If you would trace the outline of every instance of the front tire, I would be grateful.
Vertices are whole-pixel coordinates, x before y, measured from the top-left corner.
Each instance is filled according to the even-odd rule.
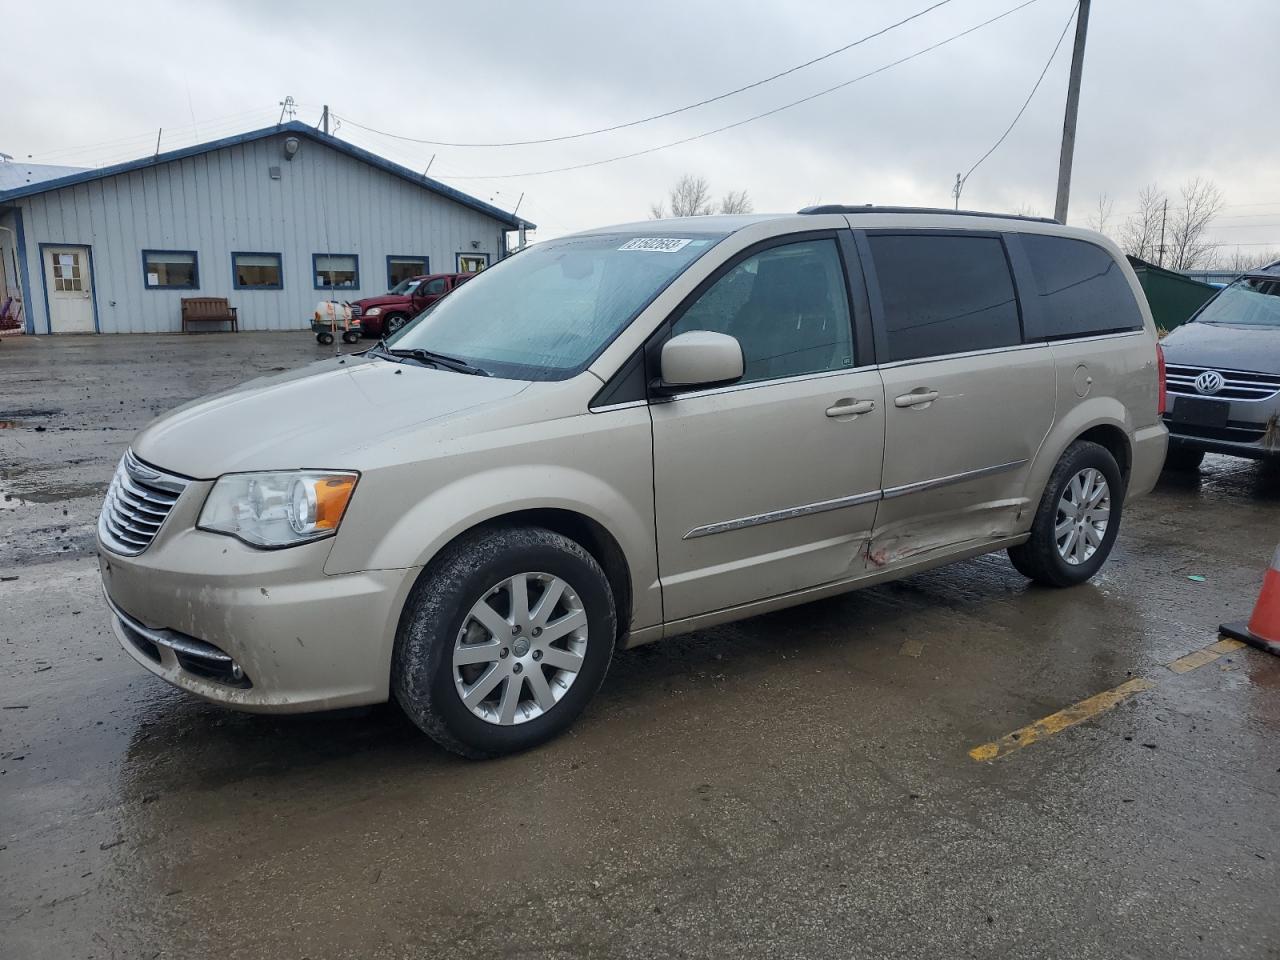
[[[416,725],[445,748],[470,758],[482,759],[527,749],[557,736],[573,722],[602,683],[612,655],[616,634],[616,613],[610,584],[596,560],[576,542],[542,527],[484,529],[452,545],[427,568],[409,596],[398,631],[392,665],[392,688],[397,701]]]
[[[402,314],[390,314],[384,320],[383,328],[384,336],[388,337],[397,332],[407,323],[408,318]]]
[[[1013,565],[1023,575],[1040,584],[1056,587],[1067,587],[1086,582],[1098,571],[1109,555],[1119,530],[1124,496],[1124,481],[1114,457],[1104,446],[1088,441],[1076,441],[1067,448],[1047,482],[1031,528],[1031,537],[1026,543],[1009,549],[1008,554]]]

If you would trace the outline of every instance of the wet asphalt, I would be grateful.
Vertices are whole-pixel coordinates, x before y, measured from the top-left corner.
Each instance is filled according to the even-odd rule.
[[[1181,675],[1164,665],[1214,641],[1218,622],[1247,615],[1280,532],[1280,471],[1212,456],[1197,475],[1166,475],[1153,495],[1129,505],[1114,555],[1095,582],[1066,592],[1031,587],[997,554],[853,594],[619,654],[596,701],[568,736],[529,754],[469,764],[437,749],[391,707],[337,715],[273,718],[232,713],[171,688],[137,667],[110,636],[93,553],[93,522],[116,461],[135,432],[156,414],[209,391],[331,353],[303,334],[4,339],[0,352],[0,958],[839,957],[1280,958],[1280,659],[1244,648]],[[974,762],[968,750],[1138,676],[1157,685],[1106,713],[992,762]]]

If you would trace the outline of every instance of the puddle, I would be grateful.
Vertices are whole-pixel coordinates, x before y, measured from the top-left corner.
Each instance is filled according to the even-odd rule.
[[[56,503],[87,498],[99,498],[105,494],[107,483],[69,483],[67,484],[47,484],[31,489],[24,489],[20,487],[0,488],[0,509],[11,508],[30,503]]]

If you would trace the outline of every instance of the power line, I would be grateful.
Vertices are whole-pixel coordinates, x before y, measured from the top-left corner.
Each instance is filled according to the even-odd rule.
[[[869,72],[827,88],[818,92],[741,120],[687,137],[641,150],[617,156],[567,166],[520,173],[477,175],[460,175],[452,178],[459,180],[480,180],[511,179],[544,175],[578,170],[603,165],[654,153],[721,133],[776,114],[819,98],[886,71],[932,51],[1003,19],[1040,0],[1025,0],[1018,5],[1000,14],[915,52]]]
[[[672,116],[707,105],[764,85],[828,59],[889,32],[929,13],[953,0],[939,0],[930,6],[899,21],[826,53],[777,73],[718,95],[683,106],[631,121],[577,133],[546,138],[501,142],[451,142],[409,137],[375,129],[346,118],[347,123],[367,131],[418,144],[462,148],[478,148],[528,146],[568,141],[629,128]]]
[[[1077,13],[1079,8],[1077,3],[1066,23],[1050,55],[1031,90],[1006,130],[997,140],[969,169],[960,179],[957,185],[957,201],[959,195],[958,191],[963,188],[969,177],[1004,141],[1012,131],[1030,103],[1046,75],[1049,68],[1054,60]]]

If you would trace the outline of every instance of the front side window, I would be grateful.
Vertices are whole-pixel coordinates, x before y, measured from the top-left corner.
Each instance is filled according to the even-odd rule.
[[[358,256],[351,254],[313,254],[315,289],[350,289],[359,287]]]
[[[429,260],[426,256],[418,257],[389,256],[387,262],[389,292],[395,293],[398,286],[416,276],[420,276],[429,272]]]
[[[1021,343],[1021,328],[1012,278],[1001,239],[991,237],[928,235],[868,235],[883,310],[882,335],[885,342],[882,363],[1005,347]]]
[[[395,350],[423,349],[460,358],[496,376],[538,380],[560,380],[582,371],[667,285],[720,240],[722,235],[640,237],[628,232],[562,238],[534,244],[478,274],[438,301],[389,341]]]
[[[735,336],[742,348],[744,361],[743,383],[849,368],[853,366],[852,332],[844,277],[835,240],[824,239],[773,246],[740,262],[721,277],[694,302],[672,326],[673,335],[695,330],[706,330]]]
[[[1215,296],[1195,318],[1196,322],[1215,324],[1228,324],[1248,326],[1280,327],[1280,278],[1247,277],[1237,279]]]
[[[150,289],[194,289],[199,288],[197,254],[192,251],[157,251],[143,251],[145,288]]]
[[[447,292],[447,283],[444,277],[439,277],[426,280],[420,292],[420,295],[437,296]]]
[[[279,253],[232,253],[232,263],[236,289],[282,289],[282,259]]]
[[[1117,261],[1105,249],[1085,241],[1055,236],[1024,234],[1019,239],[1031,265],[1039,311],[1028,311],[1027,338],[1036,340],[1084,336],[1142,329],[1143,320],[1133,293]]]

